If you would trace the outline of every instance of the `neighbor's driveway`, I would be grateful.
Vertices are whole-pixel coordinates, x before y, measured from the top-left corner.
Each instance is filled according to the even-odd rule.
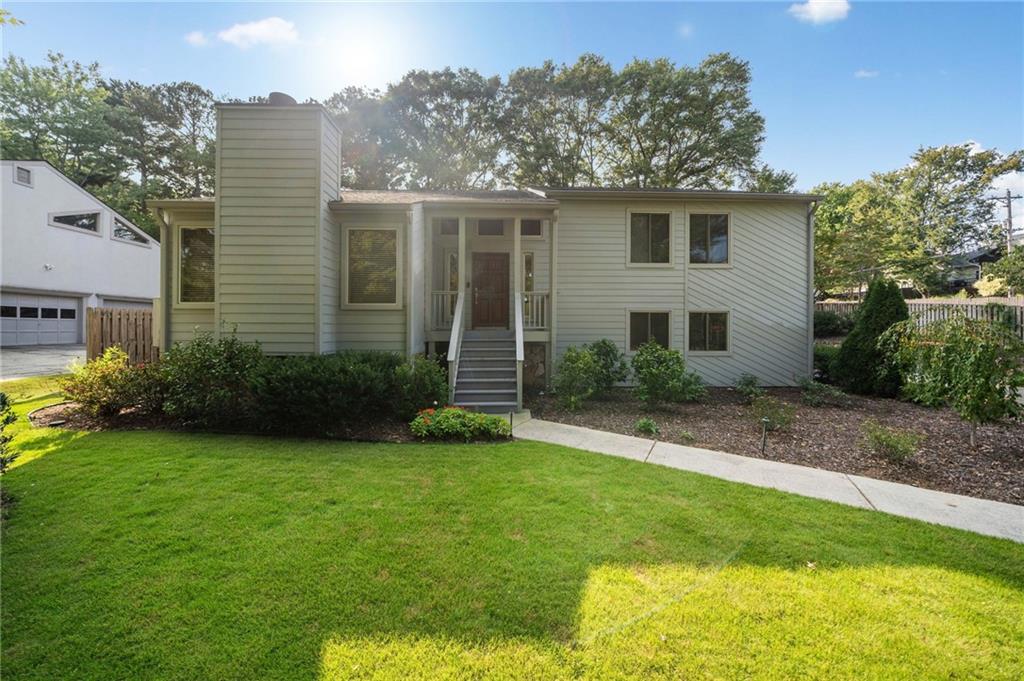
[[[85,345],[40,345],[36,346],[0,347],[0,380],[66,373],[69,364],[76,360],[85,362]]]

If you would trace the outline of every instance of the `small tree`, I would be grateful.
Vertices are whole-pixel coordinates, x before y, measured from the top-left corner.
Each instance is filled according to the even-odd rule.
[[[600,369],[599,365],[591,351],[570,346],[565,352],[558,366],[553,379],[553,386],[559,402],[566,408],[574,411],[580,409],[585,401],[593,395]]]
[[[607,393],[618,383],[625,381],[628,375],[628,368],[624,354],[612,340],[602,339],[584,346],[586,350],[592,354],[598,365],[598,369],[595,378],[595,393],[599,395]]]
[[[912,319],[894,325],[879,341],[894,358],[905,380],[904,392],[911,399],[930,406],[948,405],[964,420],[970,424],[970,444],[974,446],[977,425],[1023,414],[1019,391],[1024,385],[1024,344],[1011,327],[1003,323],[969,319],[959,311],[947,319],[920,326]]]
[[[854,327],[841,346],[831,368],[831,378],[853,393],[891,397],[898,395],[900,385],[900,374],[884,351],[879,347],[878,338],[893,325],[909,318],[908,309],[897,284],[890,280],[876,279],[870,285],[864,302],[857,317]]]

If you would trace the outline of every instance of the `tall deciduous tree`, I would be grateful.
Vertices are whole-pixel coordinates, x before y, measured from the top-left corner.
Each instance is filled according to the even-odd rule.
[[[677,67],[667,59],[632,61],[617,75],[611,99],[611,112],[606,127],[608,142],[608,179],[614,184],[632,187],[724,188],[733,185],[737,179],[752,170],[763,140],[764,120],[753,108],[749,95],[750,65],[725,53],[708,56],[697,68],[687,66]]]
[[[173,140],[168,158],[167,182],[174,197],[197,197],[212,194],[214,190],[216,117],[214,96],[211,91],[189,81],[180,81],[162,86],[163,101],[172,121],[171,135]]]
[[[115,134],[109,123],[110,107],[106,100],[107,93],[100,83],[98,64],[85,65],[67,61],[60,53],[49,53],[46,66],[29,66],[21,59],[9,54],[0,70],[0,147],[5,158],[46,159],[82,186],[99,186],[111,181],[123,171],[124,166],[113,143]]]
[[[774,169],[765,163],[754,168],[745,178],[741,186],[743,190],[752,192],[775,193],[794,192],[796,187],[796,174],[787,171]]]
[[[512,72],[503,90],[501,129],[506,159],[502,168],[502,178],[514,186],[593,186],[601,183],[605,141],[604,129],[614,77],[614,71],[602,57],[585,53],[575,64],[556,66],[550,60],[539,67],[525,67]]]
[[[358,189],[391,189],[401,180],[400,161],[397,151],[396,126],[381,92],[375,89],[348,87],[330,97],[325,104],[334,116],[340,130],[342,186]]]
[[[501,140],[497,130],[499,77],[486,78],[473,70],[447,68],[441,71],[413,71],[387,89],[386,104],[394,120],[404,186],[412,188],[427,188],[440,190],[473,188],[484,189],[494,186]]]

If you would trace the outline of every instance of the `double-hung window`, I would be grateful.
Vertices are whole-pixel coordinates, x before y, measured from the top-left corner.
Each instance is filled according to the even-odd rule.
[[[402,271],[400,253],[400,230],[396,227],[353,227],[347,229],[345,235],[345,302],[347,306],[382,309],[397,308],[401,306],[401,291]]]
[[[669,265],[671,261],[671,213],[631,212],[627,213],[629,218],[628,240],[629,262],[632,265]]]
[[[207,227],[184,227],[179,228],[178,269],[178,303],[204,305],[214,303],[215,289],[214,229]]]
[[[730,227],[728,214],[690,214],[689,219],[689,263],[696,265],[728,265],[730,261]]]

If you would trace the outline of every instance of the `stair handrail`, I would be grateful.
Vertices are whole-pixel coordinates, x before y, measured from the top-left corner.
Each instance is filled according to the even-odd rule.
[[[448,351],[449,404],[455,401],[455,389],[461,352],[461,346],[463,334],[464,303],[465,291],[459,291],[453,316]]]
[[[524,303],[522,291],[516,290],[514,299],[515,317],[515,337],[516,359],[516,401],[517,411],[522,411],[522,388],[524,353],[524,332],[523,311]]]

